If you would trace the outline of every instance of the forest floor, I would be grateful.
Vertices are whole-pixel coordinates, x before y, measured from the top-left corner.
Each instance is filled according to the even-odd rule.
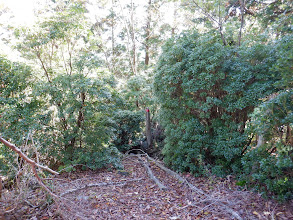
[[[153,161],[147,161],[147,157],[140,157],[132,155],[123,159],[124,171],[77,171],[70,173],[63,173],[55,178],[47,179],[46,183],[60,199],[55,199],[55,203],[41,188],[32,189],[28,192],[29,196],[25,198],[13,209],[14,204],[10,203],[9,191],[2,193],[1,207],[2,211],[2,219],[29,219],[33,220],[62,219],[115,219],[119,220],[126,219],[140,219],[147,220],[151,219],[182,220],[197,219],[293,219],[293,201],[282,205],[276,201],[263,199],[259,194],[244,190],[235,185],[235,181],[232,177],[220,178],[212,176],[208,178],[200,178],[185,174],[180,175],[184,180],[179,180],[161,168]],[[151,171],[160,183],[156,183],[150,177]]]

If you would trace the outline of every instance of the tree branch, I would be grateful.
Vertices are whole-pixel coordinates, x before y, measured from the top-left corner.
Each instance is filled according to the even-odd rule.
[[[1,137],[0,138],[0,142],[1,142],[6,146],[11,149],[15,152],[28,163],[30,164],[33,172],[38,182],[49,194],[58,199],[59,199],[59,196],[58,196],[51,191],[43,182],[42,180],[37,173],[36,168],[37,167],[48,171],[53,174],[59,174],[59,173],[45,166],[43,166],[37,163],[31,159],[26,155],[17,147]]]
[[[81,190],[92,187],[97,187],[113,185],[126,185],[124,184],[131,182],[140,181],[143,179],[141,178],[137,178],[139,179],[134,179],[128,180],[121,182],[105,182],[89,184],[83,186],[79,188],[67,190],[67,191],[60,194],[60,198],[61,197],[65,195],[68,194]]]
[[[15,152],[28,163],[32,165],[30,166],[38,167],[42,169],[46,170],[55,175],[59,174],[59,173],[45,166],[39,164],[34,161],[27,156],[17,147],[1,137],[0,138],[0,142],[1,142],[6,146]]]
[[[145,168],[147,171],[148,175],[158,186],[161,190],[165,190],[168,188],[162,184],[155,176],[149,166],[138,156],[138,159]]]
[[[225,37],[223,33],[223,29],[222,20],[220,14],[220,4],[219,7],[219,20],[218,22],[216,18],[215,18],[202,7],[194,0],[193,1],[194,5],[201,10],[203,14],[209,18],[212,22],[218,26],[217,28],[218,28],[224,45],[227,45],[227,43],[225,39]]]

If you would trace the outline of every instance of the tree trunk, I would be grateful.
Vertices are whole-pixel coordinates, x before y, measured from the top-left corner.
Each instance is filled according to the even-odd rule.
[[[131,2],[131,17],[130,22],[131,22],[130,26],[131,24],[130,32],[131,30],[130,36],[131,34],[132,48],[132,70],[134,75],[136,75],[137,71],[136,70],[136,45],[135,38],[134,17],[134,5],[132,1]]]
[[[242,31],[244,24],[244,14],[245,0],[239,0],[241,12],[241,25],[239,30],[238,39],[238,46],[242,45],[241,44],[242,35]]]
[[[150,112],[148,107],[146,110],[146,136],[147,140],[148,148],[152,147],[152,140],[151,127]]]
[[[148,66],[149,64],[150,57],[149,56],[149,52],[150,36],[151,30],[150,32],[151,20],[151,8],[152,0],[149,0],[148,5],[147,14],[148,14],[147,18],[147,22],[145,32],[146,37],[145,38],[145,65]]]

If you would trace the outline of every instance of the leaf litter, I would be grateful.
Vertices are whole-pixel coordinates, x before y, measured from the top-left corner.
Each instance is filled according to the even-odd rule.
[[[125,156],[123,161],[124,171],[109,170],[91,171],[77,171],[70,173],[64,173],[55,178],[51,178],[46,181],[47,185],[61,198],[59,202],[55,202],[40,188],[30,191],[28,196],[10,213],[11,205],[9,201],[9,190],[2,195],[0,219],[37,219],[43,220],[48,219],[52,220],[71,219],[81,220],[86,219],[141,219],[145,220],[158,219],[181,219],[185,220],[202,219],[264,219],[293,219],[293,201],[283,204],[270,200],[263,199],[260,194],[241,189],[230,175],[226,178],[211,177],[194,177],[187,173],[179,175],[180,180],[164,170],[146,156]],[[165,188],[160,187],[148,174],[150,169],[153,175]]]

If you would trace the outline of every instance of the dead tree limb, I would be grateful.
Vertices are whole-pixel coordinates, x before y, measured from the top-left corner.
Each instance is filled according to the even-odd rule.
[[[154,159],[152,158],[146,153],[141,150],[140,151],[144,153],[140,155],[148,157],[146,158],[153,162],[159,167],[167,173],[174,177],[175,178],[180,182],[186,184],[191,190],[203,195],[207,198],[207,201],[209,201],[213,204],[217,204],[222,207],[222,209],[226,210],[228,212],[234,217],[239,220],[242,220],[241,216],[235,211],[231,208],[224,204],[223,203],[223,202],[215,198],[214,198],[203,191],[199,189],[192,184],[187,181],[189,180],[187,180],[179,175],[179,174],[169,169]],[[141,160],[140,157],[139,160]]]
[[[27,156],[17,147],[1,137],[0,138],[0,142],[1,142],[6,146],[11,149],[15,152],[21,157],[28,163],[32,165],[48,171],[49,172],[55,175],[59,174],[59,173],[45,166],[39,164],[34,161]]]
[[[177,173],[169,169],[154,159],[148,156],[147,158],[151,161],[153,162],[159,167],[167,173],[175,178],[181,183],[186,184],[194,191],[203,195],[208,196],[205,192],[199,189],[190,183],[184,178],[182,177]]]
[[[142,159],[138,157],[138,159],[145,168],[147,171],[148,175],[158,186],[161,190],[167,190],[167,187],[162,184],[155,176],[149,166],[144,162],[143,161]]]
[[[30,164],[33,172],[39,184],[51,195],[56,198],[60,198],[55,194],[44,184],[42,180],[37,173],[36,168],[37,167],[48,171],[53,174],[59,174],[59,173],[45,166],[43,166],[37,163],[31,159],[26,155],[17,147],[1,137],[0,138],[0,142],[1,142],[6,146],[15,152],[28,163]]]
[[[96,187],[112,185],[123,185],[130,182],[133,182],[142,180],[142,178],[137,178],[139,179],[133,179],[121,182],[105,182],[89,184],[83,186],[79,188],[73,189],[71,189],[67,191],[60,194],[60,198],[61,197],[65,195],[68,194],[81,190],[92,187]]]
[[[203,195],[207,197],[209,201],[213,204],[215,204],[215,203],[219,205],[225,210],[227,211],[237,219],[240,220],[242,220],[241,216],[235,211],[217,199],[214,198],[203,191],[199,189],[192,184],[187,181],[189,180],[187,180],[179,175],[179,174],[169,169],[161,164],[157,161],[146,154],[145,154],[149,160],[153,162],[159,167],[167,173],[174,177],[175,178],[179,181],[188,185],[188,186],[191,190]]]

